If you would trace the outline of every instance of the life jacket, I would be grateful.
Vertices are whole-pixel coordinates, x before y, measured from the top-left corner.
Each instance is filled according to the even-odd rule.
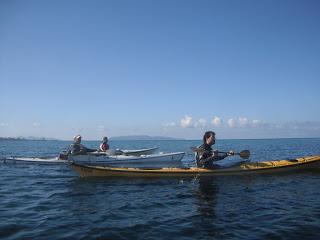
[[[100,146],[100,151],[103,151],[104,152],[109,149],[109,145],[106,143],[101,143]]]

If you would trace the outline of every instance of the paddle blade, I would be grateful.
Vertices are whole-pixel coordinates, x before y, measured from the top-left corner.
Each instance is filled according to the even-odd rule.
[[[250,151],[248,150],[244,150],[239,153],[240,157],[244,159],[248,159],[250,156]]]

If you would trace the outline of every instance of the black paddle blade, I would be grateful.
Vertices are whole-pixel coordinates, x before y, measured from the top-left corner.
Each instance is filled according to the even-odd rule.
[[[239,154],[241,158],[248,159],[250,156],[250,151],[248,150],[244,150],[239,153]]]

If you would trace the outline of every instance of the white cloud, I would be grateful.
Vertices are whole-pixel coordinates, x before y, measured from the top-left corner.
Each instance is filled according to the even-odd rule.
[[[200,118],[196,123],[195,121],[194,127],[202,127],[202,128],[206,127],[207,123],[207,120],[203,118]]]
[[[219,117],[215,116],[215,118],[214,116],[211,122],[212,125],[216,127],[217,127],[221,126],[222,122],[222,121]]]
[[[236,120],[232,118],[228,120],[227,123],[230,128],[232,128],[236,127]]]
[[[252,120],[251,126],[255,128],[260,126],[261,125],[261,121],[259,120]]]
[[[243,117],[239,117],[238,122],[239,120],[239,126],[242,127],[246,127],[247,126],[249,122],[247,118]]]
[[[174,129],[172,128],[176,127],[177,124],[174,122],[170,122],[162,124],[163,130],[164,131],[168,131],[170,129]]]
[[[245,136],[249,136],[257,137],[258,135],[265,136],[290,136],[288,137],[297,136],[318,136],[320,133],[320,122],[267,122],[262,120],[254,119],[253,120],[246,117],[234,117],[225,119],[215,116],[208,121],[207,119],[203,118],[195,119],[190,115],[186,115],[181,118],[180,122],[169,122],[163,125],[163,130],[168,132],[169,128],[172,134],[172,131],[181,131],[180,128],[185,129],[189,128],[195,131],[199,131],[211,126],[220,127],[220,130],[229,134],[230,130],[227,130],[227,128],[232,129],[232,134],[241,134],[248,134]],[[188,131],[189,133],[193,131]]]
[[[193,122],[193,118],[191,116],[187,116],[186,114],[186,116],[182,118],[180,122],[180,126],[183,128],[203,128],[207,126],[207,120],[203,118],[198,119],[200,120],[194,121]]]
[[[182,128],[189,128],[193,127],[193,124],[192,117],[186,115],[185,117],[181,119],[180,124]]]
[[[176,125],[176,123],[174,122],[171,122],[163,124],[164,127],[175,127]]]

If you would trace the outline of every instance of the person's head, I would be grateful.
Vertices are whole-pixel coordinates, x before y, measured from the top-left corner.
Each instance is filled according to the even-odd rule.
[[[109,142],[108,141],[108,137],[103,137],[102,141],[105,143]]]
[[[76,137],[75,135],[73,139],[75,143],[80,143],[81,141],[81,135],[76,135]]]
[[[206,131],[203,137],[203,143],[206,144],[210,145],[210,146],[214,144],[215,144],[215,132],[211,131],[207,131],[207,133]]]

